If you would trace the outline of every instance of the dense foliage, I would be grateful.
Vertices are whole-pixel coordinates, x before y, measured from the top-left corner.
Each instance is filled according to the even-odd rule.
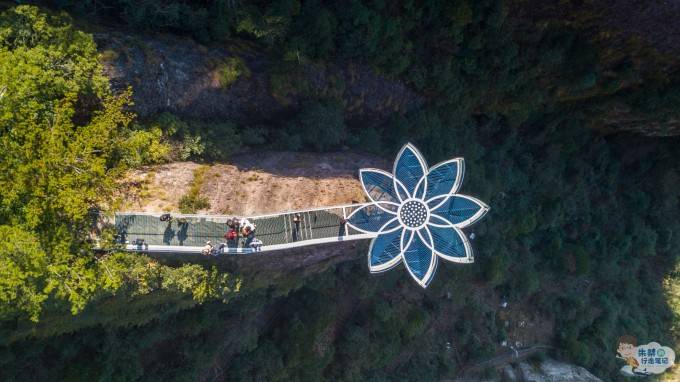
[[[212,303],[196,307],[166,290],[136,298],[139,316],[118,300],[82,313],[96,318],[69,327],[55,318],[51,340],[17,340],[1,350],[0,362],[7,379],[23,380],[37,370],[41,379],[194,379],[214,376],[236,380],[429,380],[452,375],[462,367],[492,355],[509,336],[497,311],[499,296],[552,328],[544,339],[557,347],[556,354],[587,367],[607,379],[617,379],[616,340],[623,334],[636,335],[640,341],[677,342],[678,306],[669,306],[661,285],[674,292],[677,270],[680,155],[678,138],[658,139],[599,134],[591,127],[602,128],[620,110],[660,124],[677,116],[677,81],[666,73],[644,73],[624,50],[619,61],[605,60],[584,31],[550,21],[534,29],[509,24],[501,1],[364,2],[278,1],[247,4],[219,0],[202,2],[101,0],[80,2],[62,1],[70,10],[125,22],[134,28],[187,34],[204,42],[224,42],[236,37],[252,40],[278,60],[277,81],[286,82],[281,72],[294,74],[301,64],[349,60],[366,63],[384,75],[403,80],[427,98],[426,106],[379,125],[349,124],[344,119],[341,99],[313,94],[290,119],[261,129],[253,141],[242,142],[233,124],[184,121],[162,114],[145,131],[174,138],[184,158],[223,159],[243,144],[327,151],[348,145],[390,157],[406,139],[413,142],[433,161],[464,155],[468,171],[464,190],[489,202],[493,210],[475,230],[476,264],[462,267],[444,263],[439,277],[425,293],[399,277],[398,272],[370,278],[361,259],[306,279],[278,280],[266,290],[256,290],[229,304]],[[14,238],[1,246],[17,284],[0,290],[3,301],[37,307],[44,297],[27,293],[52,258],[43,232],[29,224],[37,208],[12,193],[4,219],[20,219],[0,237]],[[114,102],[108,126],[125,125],[122,99],[103,94]],[[140,155],[121,156],[119,160],[137,164],[150,160]],[[75,93],[104,91],[93,80]],[[89,205],[66,210],[83,220]],[[58,97],[36,101],[35,107],[51,107]],[[86,127],[99,119],[74,119]],[[177,309],[153,309],[165,301]],[[111,313],[108,322],[95,312]],[[5,47],[1,54],[15,54],[13,48]],[[66,219],[57,214],[55,228]],[[206,149],[208,144],[229,149]]]
[[[218,44],[237,38],[254,40],[281,61],[273,70],[272,79],[279,87],[298,88],[302,82],[295,75],[297,66],[310,62],[355,61],[370,64],[378,73],[403,80],[429,97],[433,103],[450,105],[465,113],[501,112],[516,126],[538,108],[566,104],[591,113],[587,123],[598,127],[623,124],[632,119],[647,123],[664,122],[679,116],[675,105],[680,94],[679,82],[671,76],[666,64],[673,57],[666,57],[633,41],[626,45],[618,45],[615,52],[599,50],[587,19],[572,23],[558,17],[535,20],[510,19],[508,10],[527,5],[520,1],[484,0],[433,1],[423,2],[413,0],[396,2],[383,0],[345,2],[281,0],[242,3],[228,0],[208,0],[199,2],[147,0],[141,2],[128,0],[59,0],[59,4],[81,15],[123,22],[136,30],[170,32],[189,35],[202,42]],[[576,1],[570,7],[579,9],[581,19],[593,6]],[[616,31],[602,30],[602,35],[616,35]],[[281,78],[275,78],[279,72],[287,73]]]
[[[27,316],[37,322],[44,304],[68,302],[73,313],[83,310],[88,302],[130,289],[133,294],[161,289],[194,294],[199,300],[224,295],[228,275],[218,276],[198,266],[188,266],[178,269],[159,267],[145,259],[113,254],[96,254],[92,233],[101,226],[99,208],[113,205],[117,181],[128,166],[154,162],[165,156],[168,148],[158,141],[161,135],[129,128],[134,116],[129,111],[129,92],[113,96],[98,60],[96,48],[91,36],[74,28],[67,17],[47,15],[34,7],[20,6],[0,14],[0,174],[0,313],[4,319]],[[208,288],[206,278],[217,282]],[[99,238],[107,239],[106,230]]]

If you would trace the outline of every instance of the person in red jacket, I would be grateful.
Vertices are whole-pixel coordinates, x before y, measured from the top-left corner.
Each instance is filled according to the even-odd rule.
[[[228,241],[233,241],[237,239],[237,232],[232,228],[233,229],[229,229],[224,235],[224,238]]]

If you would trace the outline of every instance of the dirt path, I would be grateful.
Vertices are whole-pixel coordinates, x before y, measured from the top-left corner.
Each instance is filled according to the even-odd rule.
[[[279,152],[242,153],[230,163],[206,165],[189,162],[178,162],[145,168],[131,172],[126,181],[127,188],[123,210],[157,212],[164,211],[178,211],[178,202],[193,184],[193,172],[202,166],[207,166],[200,189],[200,195],[208,199],[211,207],[199,212],[214,214],[250,215],[277,212],[292,209],[338,205],[364,201],[364,194],[358,179],[358,169],[370,167],[389,169],[389,163],[379,158],[348,153],[322,154]]]

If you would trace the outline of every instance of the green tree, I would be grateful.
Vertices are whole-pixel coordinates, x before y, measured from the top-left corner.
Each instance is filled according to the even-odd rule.
[[[18,6],[0,14],[0,80],[5,90],[0,100],[0,150],[3,154],[0,164],[0,223],[13,225],[32,233],[44,251],[46,260],[45,290],[71,302],[74,312],[83,308],[96,291],[96,275],[87,238],[91,220],[90,211],[100,205],[111,202],[117,176],[123,171],[124,165],[119,154],[133,116],[124,109],[130,104],[128,92],[118,96],[112,95],[102,71],[92,37],[73,28],[67,17],[48,15],[31,6]]]
[[[45,289],[45,278],[47,262],[46,256],[35,236],[16,227],[0,226],[0,316],[12,312],[12,307],[27,313],[32,320],[37,320],[40,312],[42,303],[48,298]]]
[[[102,207],[115,205],[114,197],[120,176],[131,166],[161,161],[167,159],[169,147],[161,142],[161,128],[145,131],[130,129],[134,115],[127,111],[131,103],[129,91],[114,96],[103,72],[92,36],[75,29],[67,16],[47,14],[32,6],[18,6],[0,14],[0,141],[0,262],[3,279],[0,283],[0,313],[22,312],[34,320],[38,319],[42,304],[51,296],[69,303],[72,313],[81,312],[90,301],[115,293],[122,287],[134,294],[163,289],[165,285],[177,293],[191,293],[200,301],[224,295],[227,291],[221,286],[227,276],[195,268],[172,269],[149,262],[147,258],[128,254],[99,258],[95,257],[92,236],[97,234],[95,222]],[[179,283],[179,273],[189,271],[198,278],[193,284]]]

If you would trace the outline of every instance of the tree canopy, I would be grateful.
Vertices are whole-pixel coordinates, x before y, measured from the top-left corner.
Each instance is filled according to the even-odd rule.
[[[269,55],[272,87],[301,92],[302,105],[266,126],[238,126],[231,121],[189,121],[165,113],[137,124],[129,111],[129,93],[112,95],[102,74],[92,37],[74,28],[67,17],[19,5],[0,15],[0,313],[0,337],[9,342],[0,348],[0,375],[12,379],[150,379],[200,379],[207,375],[234,380],[408,380],[441,378],[503,350],[502,342],[516,339],[497,303],[502,298],[559,349],[555,352],[607,379],[617,379],[616,339],[625,333],[644,341],[678,342],[678,280],[680,145],[678,138],[657,138],[600,133],[616,117],[636,116],[659,124],[677,118],[677,80],[666,72],[642,71],[636,44],[624,48],[614,65],[583,28],[554,19],[532,25],[511,23],[501,0],[416,2],[360,1],[333,2],[284,0],[249,2],[220,1],[64,1],[58,3],[80,14],[104,15],[135,29],[186,34],[206,43],[226,44],[233,38],[245,39]],[[404,141],[414,142],[433,163],[459,155],[466,159],[465,191],[480,197],[492,207],[487,219],[474,227],[476,262],[465,267],[445,266],[426,292],[400,280],[397,274],[368,276],[362,250],[356,259],[327,269],[281,275],[263,274],[243,298],[220,304],[241,287],[238,278],[193,264],[174,268],[124,253],[93,254],[91,213],[112,206],[116,181],[127,167],[169,159],[168,137],[175,139],[179,159],[221,160],[246,143],[261,148],[328,151],[350,146],[391,158]],[[338,91],[315,94],[298,81],[305,65],[357,62],[384,76],[403,82],[426,100],[408,113],[395,113],[382,124],[348,120]],[[61,312],[65,300],[76,316],[65,319]],[[32,327],[17,318],[26,316],[42,322]],[[186,199],[187,208],[196,208],[195,199]]]
[[[74,28],[69,17],[62,14],[48,14],[32,6],[17,6],[0,14],[0,153],[0,251],[0,260],[5,278],[0,296],[3,314],[21,310],[37,321],[43,303],[51,296],[69,303],[74,313],[82,310],[88,302],[103,294],[115,292],[121,286],[120,275],[116,276],[106,264],[111,262],[95,255],[94,232],[100,222],[100,211],[114,205],[114,195],[120,178],[129,165],[150,161],[159,156],[154,150],[166,150],[158,141],[159,135],[140,140],[139,132],[132,129],[133,115],[130,111],[130,91],[114,96],[104,75],[92,36]],[[189,284],[180,281],[182,272],[196,272],[192,267],[167,273],[166,287],[186,293],[188,287],[200,282],[200,278]],[[202,298],[213,295],[209,288],[194,292]],[[143,158],[131,161],[131,152]],[[118,269],[130,273],[131,269]]]

